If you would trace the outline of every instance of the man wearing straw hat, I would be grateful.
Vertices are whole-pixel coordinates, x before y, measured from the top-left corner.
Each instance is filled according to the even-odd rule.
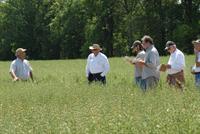
[[[170,57],[168,62],[165,66],[167,70],[166,70],[168,75],[167,76],[167,81],[169,85],[173,85],[174,86],[182,89],[183,87],[184,81],[185,83],[184,75],[185,59],[185,57],[183,53],[177,48],[175,43],[172,41],[167,41],[165,50],[166,50],[170,53]]]
[[[102,53],[101,52],[102,48],[97,44],[94,44],[88,48],[90,49],[92,53],[88,56],[86,67],[86,76],[89,82],[89,84],[94,81],[96,82],[98,81],[104,84],[106,84],[106,75],[108,72],[110,67],[109,64],[108,58]]]
[[[9,71],[11,76],[13,80],[14,81],[18,81],[20,80],[25,81],[29,79],[30,77],[33,81],[33,77],[32,68],[28,61],[28,60],[25,59],[26,55],[26,49],[20,48],[17,49],[15,54],[17,58],[13,61],[12,62],[10,66],[10,71]]]
[[[192,41],[193,46],[194,44],[194,48],[195,58],[196,56],[195,60],[195,64],[192,69],[192,74],[196,75],[195,76],[195,85],[198,87],[200,87],[200,39],[199,39],[195,41]]]

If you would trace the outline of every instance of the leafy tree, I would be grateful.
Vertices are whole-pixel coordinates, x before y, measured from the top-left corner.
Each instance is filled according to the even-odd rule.
[[[161,55],[165,54],[164,48],[166,40],[171,40],[175,41],[178,47],[187,53],[193,53],[191,45],[191,41],[200,37],[200,0],[108,0],[38,0],[7,0],[0,3],[0,60],[14,59],[14,50],[19,47],[23,47],[28,49],[28,56],[32,59],[49,59],[72,58],[77,58],[86,57],[89,52],[88,47],[94,43],[98,43],[102,46],[105,53],[109,56],[123,56],[131,53],[130,47],[134,40],[140,39],[143,35],[147,34],[153,37],[156,45]]]

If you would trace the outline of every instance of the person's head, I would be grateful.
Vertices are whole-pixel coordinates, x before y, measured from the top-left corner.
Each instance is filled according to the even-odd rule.
[[[22,48],[19,48],[17,49],[15,54],[17,58],[22,59],[22,60],[25,59],[26,55],[26,49]]]
[[[172,53],[175,51],[176,51],[176,44],[172,41],[167,41],[165,49],[166,50],[171,54]]]
[[[97,44],[94,44],[88,48],[92,51],[92,54],[93,52],[95,56],[99,54],[98,53],[103,49]]]
[[[198,51],[200,51],[200,39],[199,39],[195,41],[192,41],[193,46],[194,44],[194,49]]]
[[[142,45],[144,49],[146,49],[152,45],[153,45],[153,40],[150,36],[146,35],[141,39],[142,41]]]
[[[134,41],[134,42],[131,48],[133,53],[137,53],[143,50],[143,47],[141,41],[138,40]]]

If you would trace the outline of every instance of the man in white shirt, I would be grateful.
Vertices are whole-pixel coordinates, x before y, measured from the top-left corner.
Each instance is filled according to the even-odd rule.
[[[28,61],[28,60],[25,59],[26,55],[26,49],[20,48],[17,49],[15,54],[17,58],[13,61],[12,62],[10,66],[10,70],[9,71],[11,76],[13,80],[14,81],[18,81],[20,80],[25,81],[29,79],[30,77],[33,80],[32,68]]]
[[[183,87],[184,81],[185,83],[184,75],[185,59],[185,57],[183,53],[177,48],[175,43],[173,41],[168,41],[166,44],[166,46],[165,50],[166,50],[170,53],[170,57],[168,62],[169,63],[165,65],[167,70],[167,81],[169,85],[172,85],[182,89]]]
[[[97,44],[92,44],[94,45],[89,47],[89,48],[92,52],[88,57],[86,67],[86,76],[88,79],[89,83],[93,82],[94,81],[99,81],[103,83],[104,84],[106,84],[106,75],[108,72],[110,67],[109,64],[107,57],[102,53],[100,51],[102,50],[100,46]]]
[[[198,87],[200,87],[200,39],[199,39],[195,41],[192,41],[193,46],[194,44],[194,48],[195,58],[196,56],[195,60],[195,64],[192,69],[192,74],[196,75],[195,76],[195,85]]]

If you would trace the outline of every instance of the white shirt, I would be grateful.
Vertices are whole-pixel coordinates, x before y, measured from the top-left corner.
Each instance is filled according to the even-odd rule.
[[[196,72],[200,72],[200,67],[196,67],[196,66],[195,64],[192,68],[192,71]],[[200,52],[198,52],[197,57],[197,62],[200,62]]]
[[[173,52],[170,56],[168,63],[170,66],[171,64],[171,68],[169,69],[167,69],[167,73],[170,74],[175,74],[179,72],[184,69],[185,65],[185,57],[183,53],[178,49],[176,49],[175,52]]]
[[[86,75],[88,78],[89,73],[95,74],[96,73],[101,73],[101,76],[105,76],[108,72],[110,67],[109,64],[107,57],[102,53],[100,51],[96,57],[92,52],[89,56],[88,56],[86,68]]]
[[[11,72],[13,71],[17,77],[23,80],[27,80],[30,76],[30,71],[31,73],[32,69],[28,61],[24,59],[23,61],[20,59],[18,58],[13,61],[12,62],[10,66],[10,72]]]

